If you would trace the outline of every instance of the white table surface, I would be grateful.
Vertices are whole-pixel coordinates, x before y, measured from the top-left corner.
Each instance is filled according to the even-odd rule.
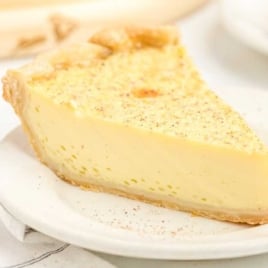
[[[216,2],[212,3],[196,13],[179,22],[183,43],[186,45],[190,54],[199,68],[204,78],[212,88],[228,86],[237,87],[261,88],[268,91],[268,77],[267,73],[268,67],[268,57],[260,54],[246,47],[228,35],[220,25],[220,14]],[[141,268],[161,267],[165,268],[182,267],[186,268],[199,267],[201,268],[206,267],[242,268],[256,267],[260,268],[264,267],[268,267],[268,254],[252,257],[229,260],[190,262],[164,261],[141,260],[98,254],[119,267],[130,268],[138,267]],[[14,127],[19,124],[18,120],[11,108],[0,97],[0,140]],[[7,69],[19,66],[30,59],[21,59],[19,60],[4,60],[0,61],[0,76],[2,77]],[[0,222],[0,260],[10,253],[5,250],[5,241],[10,241],[10,236]],[[14,248],[13,254],[20,254],[23,244],[17,242],[19,246]]]

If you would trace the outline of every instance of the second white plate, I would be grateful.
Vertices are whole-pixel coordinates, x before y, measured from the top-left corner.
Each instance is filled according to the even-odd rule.
[[[252,0],[221,0],[221,5],[222,21],[224,26],[230,33],[241,41],[257,51],[264,53],[268,55],[268,24],[267,20],[268,14],[268,4],[267,0],[254,0],[254,4]]]
[[[268,252],[268,225],[252,227],[245,225],[226,223],[193,216],[189,214],[156,207],[108,194],[83,191],[60,180],[47,168],[36,160],[20,128],[16,128],[0,143],[0,202],[18,219],[37,230],[60,240],[93,250],[125,256],[158,259],[188,260],[226,258],[246,256]],[[227,88],[217,92],[243,114],[247,120],[266,141],[268,136],[267,120],[268,116],[268,91]]]

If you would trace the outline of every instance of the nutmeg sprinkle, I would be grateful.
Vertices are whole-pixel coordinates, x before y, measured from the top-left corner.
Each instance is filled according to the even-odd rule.
[[[56,66],[54,74],[45,79],[28,81],[33,90],[39,90],[48,97],[53,99],[58,105],[68,105],[80,115],[88,115],[142,129],[191,140],[200,143],[208,143],[220,146],[234,148],[238,150],[245,150],[251,153],[258,152],[267,153],[266,147],[250,129],[238,113],[233,112],[231,108],[212,92],[202,80],[182,46],[174,39],[170,40],[165,37],[165,42],[162,47],[153,46],[152,42],[146,42],[150,45],[133,49],[137,46],[130,46],[129,50],[119,48],[103,58],[96,55],[95,59],[85,62],[85,58],[81,57],[82,64],[69,65],[67,69]],[[99,55],[102,49],[108,51],[102,42],[99,46]],[[93,44],[88,43],[88,54],[92,50]],[[161,38],[161,33],[156,33],[153,38]],[[137,38],[127,40],[131,42],[138,42]],[[94,47],[98,46],[95,39]],[[113,45],[116,45],[116,40],[113,40]]]

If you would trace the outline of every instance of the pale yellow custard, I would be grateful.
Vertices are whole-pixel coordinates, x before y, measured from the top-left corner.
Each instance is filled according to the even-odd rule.
[[[195,214],[223,220],[253,224],[260,224],[268,222],[268,152],[266,147],[238,114],[213,93],[201,79],[185,50],[181,45],[176,32],[173,28],[163,27],[146,29],[140,28],[105,30],[96,33],[89,42],[37,57],[34,62],[17,70],[9,71],[4,79],[4,96],[14,107],[39,158],[60,177],[74,184],[94,190],[108,192],[166,207],[191,212]]]

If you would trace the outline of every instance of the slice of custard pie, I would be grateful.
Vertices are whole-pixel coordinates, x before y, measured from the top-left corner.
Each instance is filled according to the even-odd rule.
[[[176,30],[171,27],[157,28],[128,28],[103,30],[94,34],[88,42],[39,56],[31,63],[19,69],[8,71],[3,80],[4,90],[4,97],[14,108],[21,120],[23,127],[38,158],[61,178],[71,183],[90,190],[110,193],[173,209],[190,212],[194,214],[222,220],[252,224],[262,224],[268,222],[268,149],[248,126],[238,113],[216,96],[201,79],[199,74],[181,44]]]

